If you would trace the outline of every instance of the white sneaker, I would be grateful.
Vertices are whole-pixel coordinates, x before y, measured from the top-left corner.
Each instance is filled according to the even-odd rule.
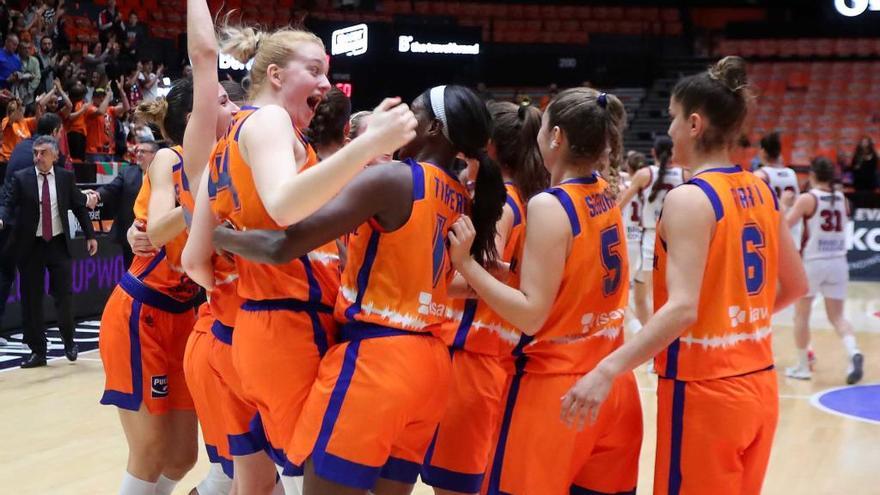
[[[4,346],[8,345],[8,341],[5,338],[1,337],[0,338],[0,346]]]
[[[785,369],[785,375],[790,378],[801,380],[811,380],[812,374],[809,368],[803,368],[799,366],[792,366]]]

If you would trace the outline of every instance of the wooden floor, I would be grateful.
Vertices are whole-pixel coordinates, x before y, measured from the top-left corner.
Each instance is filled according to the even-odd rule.
[[[103,373],[97,352],[83,354],[76,364],[56,359],[48,367],[34,370],[15,369],[0,373],[0,438],[4,442],[0,451],[0,494],[31,495],[115,494],[126,462],[126,447],[114,408],[98,405],[103,383]],[[880,425],[831,414],[811,405],[810,398],[815,393],[843,385],[846,361],[842,347],[823,315],[814,313],[814,344],[819,360],[813,380],[809,382],[792,381],[780,375],[781,415],[772,457],[763,493],[767,495],[827,495],[880,493],[878,486],[880,463]],[[880,311],[880,284],[852,283],[847,311],[858,332],[859,343],[866,356],[866,383],[880,383],[880,318],[874,314]],[[654,450],[655,378],[642,370],[638,372],[646,426],[638,494],[651,494]],[[793,360],[790,311],[777,316],[775,345],[780,371]],[[200,463],[183,481],[175,493],[186,494],[207,471],[204,452],[200,451]],[[418,486],[414,492],[419,495],[432,493],[426,486]],[[822,313],[820,301],[815,309]]]

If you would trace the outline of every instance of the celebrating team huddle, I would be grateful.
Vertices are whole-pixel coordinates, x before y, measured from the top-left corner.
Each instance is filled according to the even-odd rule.
[[[862,356],[842,313],[846,269],[842,225],[848,209],[826,162],[812,165],[812,189],[803,195],[782,169],[767,168],[758,176],[732,163],[728,150],[740,134],[751,97],[743,59],[727,56],[705,72],[681,79],[671,94],[669,137],[657,139],[650,167],[642,155],[623,155],[624,106],[615,95],[584,87],[561,91],[544,110],[510,103],[485,103],[470,89],[456,85],[430,87],[408,105],[391,97],[349,126],[350,103],[328,82],[325,49],[319,37],[297,29],[263,32],[247,27],[221,25],[219,45],[205,0],[187,1],[188,47],[194,78],[176,81],[165,99],[139,107],[140,116],[157,124],[174,147],[158,152],[137,201],[137,225],[128,234],[137,258],[107,303],[99,339],[107,379],[102,403],[118,406],[130,452],[121,495],[169,494],[195,462],[198,421],[213,468],[192,494],[408,494],[419,478],[440,494],[635,494],[642,441],[642,410],[634,369],[650,359],[659,378],[654,494],[759,494],[779,413],[771,338],[771,316],[795,302],[798,362],[787,374],[809,379],[809,298],[820,291],[851,358],[850,384],[861,379]],[[218,82],[215,59],[220,49],[243,61],[253,59],[249,97],[239,107]],[[789,227],[802,223],[805,271]],[[632,284],[635,315],[628,310]]]

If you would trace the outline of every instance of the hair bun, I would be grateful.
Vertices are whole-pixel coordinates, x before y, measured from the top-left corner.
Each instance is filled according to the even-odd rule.
[[[730,91],[736,93],[740,92],[748,86],[746,63],[743,58],[736,56],[727,56],[718,61],[716,64],[709,68],[708,73],[711,78],[722,83]]]

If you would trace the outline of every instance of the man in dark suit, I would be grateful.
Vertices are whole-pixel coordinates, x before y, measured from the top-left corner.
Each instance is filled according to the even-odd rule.
[[[21,368],[31,368],[46,365],[47,345],[42,307],[44,287],[44,270],[49,269],[50,291],[53,297],[66,355],[70,361],[76,361],[78,350],[73,338],[74,328],[72,304],[71,241],[67,211],[72,210],[85,232],[88,252],[93,256],[97,251],[97,243],[86,206],[86,197],[76,186],[74,173],[53,166],[59,155],[57,140],[50,136],[41,136],[33,142],[33,168],[21,170],[13,174],[0,202],[0,228],[13,223],[13,250],[18,261],[22,293],[22,315],[25,341],[32,351]]]
[[[62,121],[58,115],[53,113],[44,113],[37,122],[36,136],[25,139],[18,143],[12,151],[4,177],[4,188],[9,187],[12,175],[19,170],[28,169],[33,169],[34,165],[33,156],[33,143],[40,136],[47,135],[58,139],[61,133]],[[14,252],[11,231],[14,230],[8,227],[0,231],[0,324],[2,322],[8,297],[15,281],[16,265],[16,257]],[[55,166],[62,166],[65,160],[60,156]],[[0,199],[4,192],[0,191]]]
[[[100,187],[95,191],[87,190],[83,191],[87,196],[87,207],[94,209],[98,202],[103,202],[103,211],[114,211],[114,220],[110,235],[121,246],[126,270],[130,267],[134,256],[131,247],[126,238],[126,234],[134,221],[134,214],[133,209],[135,201],[141,188],[143,175],[146,171],[159,148],[159,144],[154,141],[145,141],[137,144],[135,154],[138,167],[129,166],[115,177],[113,181]]]

